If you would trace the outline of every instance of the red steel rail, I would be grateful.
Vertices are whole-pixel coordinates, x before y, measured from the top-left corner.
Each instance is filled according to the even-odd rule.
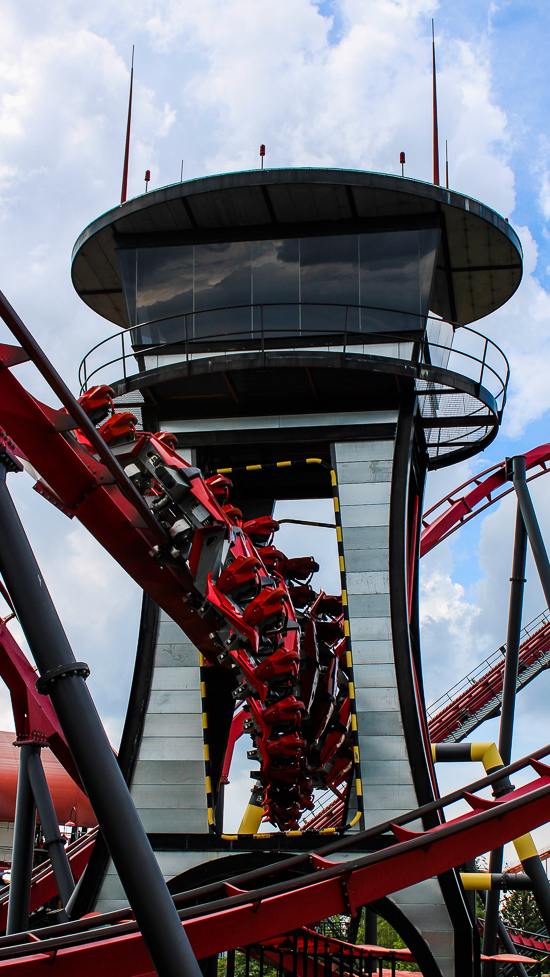
[[[476,515],[514,490],[511,482],[507,482],[506,459],[473,477],[459,486],[424,513],[422,521],[424,528],[421,535],[420,557],[426,555],[430,550]],[[526,481],[530,481],[550,471],[550,443],[545,443],[525,453],[527,472],[540,467]],[[427,518],[435,514],[433,519],[430,523]]]
[[[536,934],[521,930],[517,930],[507,927],[510,938],[515,946],[528,950],[538,954],[542,953],[546,954],[550,954],[550,939],[540,934]]]
[[[31,913],[46,903],[57,895],[57,885],[51,864],[49,859],[34,868],[31,876],[30,909]],[[97,835],[97,828],[94,828],[69,845],[66,850],[71,870],[76,881],[80,878],[89,860]],[[9,884],[0,889],[0,930],[5,930],[7,919],[9,892]]]
[[[506,873],[509,874],[522,872],[523,870],[521,863],[518,863],[509,868],[506,868]],[[541,852],[539,853],[539,857],[542,862],[546,862],[550,857],[550,848],[546,848]]]
[[[235,879],[236,885],[227,882],[187,892],[174,898],[197,959],[266,940],[337,914],[355,915],[361,905],[459,866],[495,845],[499,846],[547,822],[550,797],[550,768],[538,759],[550,753],[548,746],[464,789],[399,818],[352,837],[348,837],[320,851],[284,861],[274,873],[283,875],[297,864],[309,863],[308,874],[262,887],[241,888],[250,884],[255,873]],[[0,938],[0,967],[23,977],[66,977],[96,975],[100,971],[107,977],[143,977],[154,974],[143,939],[127,910],[101,915],[16,937],[21,941],[14,946],[12,937]],[[405,828],[430,810],[444,808],[461,797],[469,803],[472,811],[427,831],[418,832]],[[530,782],[496,801],[480,797],[476,793],[506,775],[530,765],[538,775]],[[390,833],[398,840],[381,851],[336,863],[326,857],[369,837]]]
[[[459,742],[465,738],[486,719],[498,714],[500,708],[504,677],[505,649],[505,644],[461,680],[427,709],[429,724],[430,739],[432,743]],[[524,639],[521,643],[518,668],[517,691],[523,688],[543,670],[550,666],[550,612],[546,610],[523,629]]]
[[[353,684],[344,635],[341,601],[319,595],[310,611],[298,620],[291,594],[301,588],[291,586],[319,568],[310,557],[304,560],[288,560],[270,542],[279,525],[268,517],[243,523],[240,512],[226,503],[229,481],[218,474],[206,480],[178,456],[162,435],[136,434],[132,414],[112,414],[99,429],[69,391],[13,309],[0,294],[0,314],[65,407],[58,411],[38,402],[15,378],[8,367],[25,359],[22,348],[0,345],[0,451],[21,450],[39,476],[38,491],[70,516],[76,516],[137,583],[181,627],[210,665],[232,670],[238,682],[234,697],[248,701],[254,750],[249,752],[261,764],[247,815],[247,827],[256,830],[263,816],[283,830],[298,830],[298,820],[304,809],[313,807],[311,796],[315,780],[327,786],[358,762],[357,742],[346,752],[355,736],[351,722]],[[81,397],[98,423],[113,409],[108,387]],[[321,682],[300,683],[303,701],[296,698],[302,628],[310,676],[321,675]],[[321,627],[326,633],[324,658],[321,662],[315,635]],[[209,823],[216,828],[210,785],[207,790]],[[139,471],[138,482],[132,481],[125,469]],[[313,720],[307,729],[302,714]],[[107,446],[107,429],[114,452]]]

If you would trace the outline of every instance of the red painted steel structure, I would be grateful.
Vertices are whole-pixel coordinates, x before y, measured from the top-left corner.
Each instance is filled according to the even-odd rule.
[[[513,486],[507,482],[506,459],[480,473],[458,487],[428,510],[422,518],[423,528],[421,536],[420,556],[424,556],[435,546],[475,515],[513,491]],[[527,472],[539,466],[542,470],[531,475],[528,482],[550,470],[547,464],[550,460],[550,442],[535,448],[525,454]],[[427,518],[444,506],[449,506],[429,523]],[[470,489],[461,496],[454,498],[466,488]]]
[[[220,885],[225,897],[211,902],[199,901],[202,891],[207,898],[213,886],[175,896],[177,906],[192,904],[178,910],[194,951],[198,959],[245,945],[268,940],[301,926],[308,926],[335,914],[355,914],[358,908],[391,892],[442,873],[479,855],[491,845],[501,845],[547,822],[550,793],[550,768],[537,759],[550,753],[548,746],[527,758],[425,808],[365,832],[365,836],[392,831],[398,842],[381,851],[337,864],[323,856],[350,843],[350,839],[282,865],[283,872],[297,860],[309,859],[310,874],[263,888],[243,890],[227,882]],[[83,977],[100,971],[120,977],[134,977],[154,973],[142,938],[125,909],[102,917],[98,915],[26,937],[17,947],[0,938],[0,967],[30,977],[44,973],[58,977],[77,973]],[[416,821],[423,810],[453,803],[462,796],[472,808],[470,812],[425,832],[410,831],[403,825]],[[539,774],[534,780],[497,800],[489,800],[474,793],[510,773],[529,765]]]
[[[9,688],[15,722],[17,741],[33,740],[49,747],[76,785],[82,787],[79,776],[53,708],[49,699],[39,694],[36,688],[36,672],[22,652],[7,626],[8,619],[0,621],[0,674]]]
[[[453,696],[451,690],[448,694],[450,701],[434,715],[433,710],[429,723],[430,738],[432,743],[458,742],[468,735],[484,721],[499,712],[504,679],[504,647],[501,660],[495,665],[480,676],[461,693]],[[550,655],[550,621],[544,611],[540,626],[522,642],[520,647],[517,690],[521,689],[544,668],[548,666]]]
[[[408,949],[390,949],[375,945],[365,945],[351,944],[339,939],[322,935],[313,930],[303,927],[292,933],[292,943],[285,937],[263,942],[254,948],[253,957],[257,959],[263,949],[263,957],[271,962],[280,970],[303,977],[307,977],[308,965],[320,977],[327,977],[332,973],[340,973],[356,962],[360,972],[364,972],[370,961],[382,977],[393,977],[396,961],[409,963],[415,960]],[[385,960],[392,963],[392,970],[379,965]],[[419,971],[408,971],[415,977],[422,977]],[[310,958],[314,954],[313,960],[309,959],[304,966],[304,955]],[[333,958],[344,967],[332,963]]]
[[[50,861],[49,860],[33,868],[31,881],[30,910],[32,913],[57,895],[57,887]],[[90,858],[97,836],[97,829],[94,828],[66,848],[67,854],[72,872],[76,881],[80,878]],[[9,885],[0,890],[0,930],[5,930],[7,918],[9,893]]]
[[[550,848],[547,847],[539,853],[539,857],[541,861],[547,861],[550,857]],[[509,868],[505,868],[507,873],[517,873],[523,871],[521,864],[522,863],[518,863]]]
[[[303,810],[312,807],[313,776],[324,785],[341,778],[351,767],[351,761],[339,754],[344,739],[352,737],[341,599],[319,595],[305,618],[304,644],[311,680],[307,703],[293,696],[293,682],[298,673],[301,629],[291,596],[318,566],[311,559],[289,560],[270,543],[278,525],[270,516],[243,523],[240,512],[228,504],[229,479],[217,474],[204,481],[199,471],[183,461],[163,435],[136,434],[133,415],[113,413],[110,388],[94,388],[80,398],[83,409],[101,425],[99,431],[82,421],[75,403],[74,419],[65,411],[54,411],[34,399],[14,377],[7,366],[0,373],[0,421],[42,478],[38,489],[79,519],[142,587],[178,623],[198,647],[209,665],[231,670],[239,681],[234,698],[247,699],[266,817],[282,829],[296,829]],[[151,507],[142,520],[143,495],[137,495],[138,506],[133,505],[134,483],[121,481],[107,442],[116,447],[118,464],[139,468],[143,494],[150,496]],[[9,364],[21,352],[10,347],[1,347],[0,360]],[[316,634],[321,632],[330,661],[322,659]],[[223,549],[234,561],[220,572]],[[305,733],[301,713],[311,718],[309,733]],[[16,318],[12,309],[2,312],[10,323]],[[105,441],[95,455],[98,432]],[[189,566],[179,554],[188,547]],[[157,521],[154,536],[148,526],[152,519]],[[337,673],[343,693],[338,697]],[[209,818],[214,823],[210,797]]]
[[[180,914],[198,959],[248,943],[268,940],[299,925],[306,926],[337,913],[355,912],[359,906],[448,870],[547,821],[550,792],[550,769],[536,758],[550,752],[549,747],[509,770],[530,764],[539,777],[495,802],[462,791],[473,811],[425,832],[413,832],[403,825],[418,818],[420,812],[413,812],[393,825],[378,825],[378,834],[392,830],[398,842],[383,850],[336,865],[320,853],[310,856],[313,871],[300,878],[247,892],[226,883],[226,898],[181,910]],[[116,559],[192,638],[209,662],[219,660],[219,646],[207,622],[197,615],[189,598],[198,595],[186,568],[159,552],[158,535],[132,503],[132,493],[123,491],[112,465],[97,457],[83,435],[69,433],[79,426],[65,411],[55,411],[36,401],[15,379],[8,368],[20,355],[19,348],[0,347],[0,420],[41,475],[43,493],[61,502],[69,514],[77,516]],[[81,931],[85,923],[68,924],[62,942],[29,935],[27,944],[9,947],[0,939],[0,966],[26,973],[95,973],[99,967],[112,974],[134,976],[152,972],[146,948],[133,922],[122,922],[127,911],[93,919],[86,937]],[[473,508],[506,483],[506,468],[501,465],[464,497],[426,529],[424,553],[462,522]],[[208,579],[206,591],[209,602],[254,645],[258,640],[253,615],[240,614],[223,597],[224,591]],[[141,435],[121,452],[136,461],[148,445],[172,473],[189,469],[165,442],[151,435]],[[235,520],[219,506],[214,495],[200,479],[196,499],[233,539]],[[262,679],[238,651],[232,656],[262,701]],[[262,598],[271,599],[279,588],[278,609],[286,602],[286,621],[292,623],[291,602],[285,599],[284,573],[277,588],[270,585]],[[245,542],[236,560],[255,561],[251,571],[266,569],[254,548]],[[527,454],[528,467],[544,465],[550,454],[550,444]],[[125,417],[114,415],[109,422],[124,425]],[[263,601],[258,604],[258,621],[265,617]],[[293,659],[291,643],[279,646]],[[45,882],[38,898],[44,899],[50,890]],[[88,855],[79,850],[80,871]],[[269,668],[276,668],[279,659],[268,658]],[[116,924],[116,931],[101,928],[103,923]],[[40,953],[31,945],[40,942]]]
[[[97,820],[86,796],[78,787],[51,751],[44,748],[41,757],[59,824],[66,824],[71,821],[78,826],[88,828],[95,827]],[[1,771],[0,810],[0,821],[14,822],[19,762],[19,750],[14,744],[14,734],[0,730],[0,767]]]
[[[550,955],[550,940],[541,935],[528,933],[524,931],[517,931],[512,929],[508,929],[509,935],[514,945],[538,954],[542,954]]]

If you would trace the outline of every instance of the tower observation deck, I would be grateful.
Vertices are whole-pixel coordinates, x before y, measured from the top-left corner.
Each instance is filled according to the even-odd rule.
[[[131,410],[145,430],[173,434],[180,455],[207,475],[221,471],[232,478],[231,502],[249,522],[272,512],[275,500],[334,497],[337,516],[348,671],[343,678],[354,690],[352,770],[345,784],[344,824],[369,827],[431,801],[437,789],[427,732],[418,623],[418,556],[425,472],[471,456],[494,440],[503,415],[509,366],[499,347],[471,325],[506,303],[522,280],[522,250],[515,232],[504,219],[477,201],[433,185],[389,175],[347,170],[281,169],[225,174],[169,186],[129,201],[93,222],[80,236],[73,251],[72,281],[83,302],[116,326],[116,333],[87,353],[79,371],[82,389],[104,382],[113,388],[117,410]],[[199,653],[179,627],[145,600],[128,723],[134,744],[130,775],[134,799],[166,877],[201,869],[201,878],[216,877],[213,858],[241,858],[246,865],[261,864],[278,853],[317,845],[315,834],[245,832],[228,838],[223,831],[224,766],[236,700],[215,667],[199,668]],[[396,894],[377,910],[405,929],[433,977],[461,972],[461,946],[471,946],[471,922],[454,871]],[[98,876],[99,907],[104,911],[125,905],[118,879],[106,860]],[[209,729],[209,781],[205,784],[203,714]],[[326,693],[338,702],[338,684]]]

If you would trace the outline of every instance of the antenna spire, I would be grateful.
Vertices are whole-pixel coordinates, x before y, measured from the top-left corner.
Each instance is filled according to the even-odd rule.
[[[121,204],[125,202],[127,198],[127,187],[128,173],[129,157],[132,103],[133,85],[134,59],[134,44],[132,50],[130,85],[126,137],[121,196]]]
[[[434,21],[432,18],[432,68],[433,90],[433,184],[440,186],[439,169],[439,156],[438,133],[437,98],[436,81],[436,70],[435,47]]]

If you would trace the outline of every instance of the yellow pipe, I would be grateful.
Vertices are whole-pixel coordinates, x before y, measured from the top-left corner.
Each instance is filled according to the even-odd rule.
[[[494,742],[479,742],[470,744],[470,760],[475,761],[482,761],[485,771],[492,771],[496,768],[504,766],[502,759]],[[527,859],[534,856],[538,856],[538,852],[530,834],[530,832],[513,841],[519,860],[523,863]],[[463,880],[471,878],[479,879],[484,873],[462,873],[461,877],[465,888],[469,888]],[[432,759],[436,763],[436,750],[437,744],[431,744]],[[471,885],[470,888],[490,888],[490,873],[489,876],[489,886]]]
[[[264,808],[253,803],[249,803],[245,811],[240,825],[238,830],[238,834],[256,834],[260,826],[265,813]]]
[[[503,762],[496,746],[495,742],[480,742],[471,744],[471,757],[472,761],[481,761],[486,771],[494,769],[496,767],[503,766]]]
[[[514,840],[514,845],[519,859],[522,863],[527,859],[534,856],[538,856],[538,852],[530,834],[526,834]]]
[[[465,890],[491,890],[491,873],[460,873],[462,884]]]

